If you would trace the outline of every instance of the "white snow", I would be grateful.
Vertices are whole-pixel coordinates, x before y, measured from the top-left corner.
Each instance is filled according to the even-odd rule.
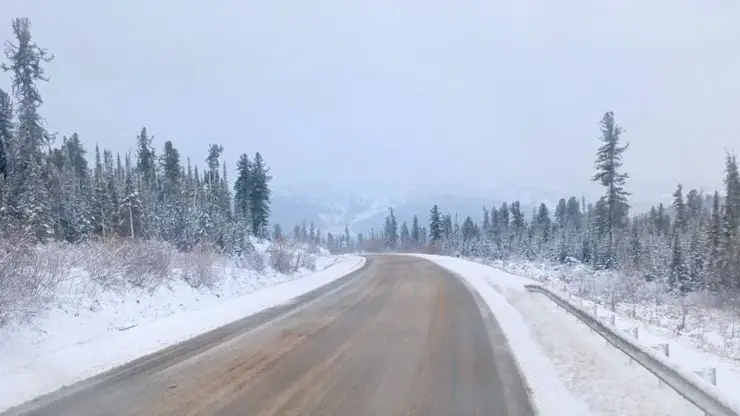
[[[537,341],[543,346],[555,364],[567,387],[571,392],[588,404],[594,414],[613,415],[643,415],[647,416],[694,415],[699,416],[703,413],[668,387],[659,385],[657,378],[636,363],[630,364],[629,358],[620,351],[609,344],[598,334],[590,332],[588,327],[577,322],[576,318],[565,311],[556,307],[551,301],[542,295],[532,294],[525,295],[508,293],[507,298],[531,325]]]
[[[534,341],[534,335],[530,329],[530,325],[512,305],[508,303],[505,297],[491,285],[489,280],[492,276],[496,277],[498,284],[510,291],[522,293],[526,291],[522,285],[532,282],[527,279],[512,275],[505,275],[493,268],[475,263],[455,258],[431,255],[414,255],[428,259],[463,277],[481,296],[489,306],[505,334],[522,373],[532,393],[532,398],[540,416],[559,416],[563,415],[576,416],[593,414],[588,408],[568,392],[554,364],[547,355],[543,347]]]
[[[613,315],[615,326],[624,333],[632,333],[633,328],[637,328],[638,337],[636,344],[656,351],[659,344],[669,344],[669,362],[684,374],[692,374],[701,379],[707,379],[708,368],[714,368],[716,372],[717,389],[722,398],[736,408],[740,408],[740,356],[737,352],[736,339],[705,330],[701,323],[707,324],[708,319],[716,319],[719,314],[710,310],[702,310],[691,308],[685,331],[688,335],[676,335],[675,330],[671,330],[680,319],[674,316],[675,312],[665,305],[635,304],[622,303],[617,305],[616,311],[576,295],[577,289],[560,281],[563,271],[540,264],[507,264],[505,268],[533,276],[542,284],[559,293],[573,304],[592,314],[596,305],[596,314],[602,321],[610,323]],[[575,272],[585,272],[579,267]],[[590,276],[596,280],[600,276]],[[717,340],[711,340],[713,334]],[[505,267],[502,263],[497,267]]]
[[[243,270],[238,274],[234,270],[224,271],[227,276],[215,289],[195,289],[180,281],[176,281],[151,293],[147,291],[117,293],[103,290],[84,298],[74,297],[57,299],[58,305],[32,325],[0,330],[0,411],[94,375],[264,309],[286,302],[295,297],[319,287],[362,267],[366,259],[356,256],[317,258],[317,272],[311,274],[306,270],[290,276],[270,272],[260,273]],[[80,279],[71,279],[66,284],[73,286],[80,284]]]

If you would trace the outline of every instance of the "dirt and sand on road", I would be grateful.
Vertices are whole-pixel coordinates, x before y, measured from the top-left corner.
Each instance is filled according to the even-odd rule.
[[[350,415],[533,416],[528,394],[494,319],[461,281],[431,261],[405,256],[379,256],[370,258],[364,268],[291,303],[246,318],[93,379],[4,413],[53,416],[194,415]]]

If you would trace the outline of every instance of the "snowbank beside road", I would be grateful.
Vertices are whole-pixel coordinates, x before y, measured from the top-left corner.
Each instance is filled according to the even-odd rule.
[[[544,348],[555,364],[558,372],[571,392],[590,406],[593,414],[605,415],[660,416],[702,416],[703,412],[670,388],[660,384],[657,378],[637,363],[630,363],[630,359],[623,353],[609,344],[600,336],[578,321],[573,315],[558,307],[543,295],[533,293],[526,296],[509,297],[509,300],[530,324],[536,339]]]
[[[583,265],[567,266],[538,263],[509,263],[497,262],[492,266],[519,275],[524,275],[536,279],[538,283],[550,288],[591,314],[595,304],[598,317],[605,322],[611,322],[613,314],[616,327],[626,333],[632,333],[633,328],[638,328],[639,339],[635,341],[647,348],[652,348],[660,344],[669,344],[669,360],[684,372],[702,378],[707,378],[708,369],[714,368],[716,372],[717,388],[727,397],[736,397],[740,387],[740,333],[735,329],[739,324],[733,312],[704,306],[686,306],[686,316],[683,320],[680,304],[674,299],[665,295],[662,304],[645,300],[640,302],[617,302],[613,312],[608,301],[608,291],[604,289],[598,290],[599,282],[610,278],[609,274],[593,272]],[[687,303],[700,304],[700,299],[690,299]],[[591,286],[580,284],[584,280],[591,282]],[[735,406],[740,406],[740,399],[735,399]]]
[[[537,407],[540,416],[557,416],[561,415],[584,416],[593,414],[589,409],[570,394],[559,376],[553,363],[539,344],[534,340],[529,323],[525,321],[517,310],[507,302],[506,297],[491,284],[491,277],[495,276],[495,281],[500,290],[523,293],[527,291],[523,285],[534,282],[528,279],[504,273],[487,266],[460,259],[442,256],[417,254],[412,254],[432,261],[464,278],[481,296],[489,306],[509,342],[509,346],[532,393],[533,404]]]
[[[290,275],[279,274],[272,271],[260,273],[244,269],[241,275],[230,274],[214,288],[194,288],[182,281],[176,281],[152,291],[102,292],[84,302],[63,302],[51,309],[44,318],[36,321],[33,327],[23,326],[0,332],[0,411],[23,402],[94,375],[264,309],[277,305],[330,282],[362,267],[365,258],[354,256],[324,257],[317,259],[317,272],[311,273],[306,270]]]

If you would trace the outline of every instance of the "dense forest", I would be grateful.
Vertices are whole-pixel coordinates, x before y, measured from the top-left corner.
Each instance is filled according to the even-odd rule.
[[[587,264],[598,270],[616,270],[639,275],[648,281],[665,282],[667,288],[676,293],[705,290],[721,293],[740,292],[740,178],[735,154],[727,154],[725,158],[725,190],[708,195],[694,189],[687,191],[678,183],[670,207],[659,204],[645,213],[630,214],[629,193],[626,189],[628,174],[622,170],[622,160],[628,146],[622,144],[622,129],[616,124],[613,112],[606,112],[601,121],[601,145],[597,152],[592,180],[604,187],[603,196],[593,203],[577,196],[563,197],[553,208],[542,203],[530,213],[524,212],[519,201],[504,203],[497,207],[482,208],[481,219],[466,218],[461,219],[434,205],[428,214],[415,215],[410,224],[399,222],[391,207],[384,223],[368,235],[351,236],[348,231],[341,235],[329,235],[327,243],[331,251],[418,251],[516,261],[521,260]]]
[[[258,151],[252,158],[246,154],[239,156],[233,189],[228,185],[226,164],[220,159],[224,149],[218,144],[209,144],[203,170],[188,159],[184,163],[172,141],[165,141],[160,154],[154,149],[152,134],[143,127],[136,137],[135,152],[122,155],[95,146],[94,166],[89,166],[87,151],[76,133],[60,138],[49,132],[40,111],[43,102],[37,84],[48,81],[43,66],[53,59],[53,55],[33,42],[28,18],[17,18],[11,22],[16,41],[6,42],[2,69],[11,76],[12,90],[7,92],[0,89],[0,229],[4,235],[24,235],[42,243],[54,239],[77,243],[94,238],[122,237],[140,240],[154,239],[170,243],[181,250],[189,250],[198,245],[208,244],[227,254],[237,254],[249,248],[249,234],[263,239],[269,237],[268,224],[270,209],[269,169]]]

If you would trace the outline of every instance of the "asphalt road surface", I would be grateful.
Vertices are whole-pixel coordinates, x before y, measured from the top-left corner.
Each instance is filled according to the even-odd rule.
[[[534,416],[528,394],[497,324],[477,294],[473,294],[463,282],[430,261],[404,256],[370,257],[364,268],[287,304],[254,315],[14,409],[4,414],[57,416],[190,415],[248,415],[427,416]]]

